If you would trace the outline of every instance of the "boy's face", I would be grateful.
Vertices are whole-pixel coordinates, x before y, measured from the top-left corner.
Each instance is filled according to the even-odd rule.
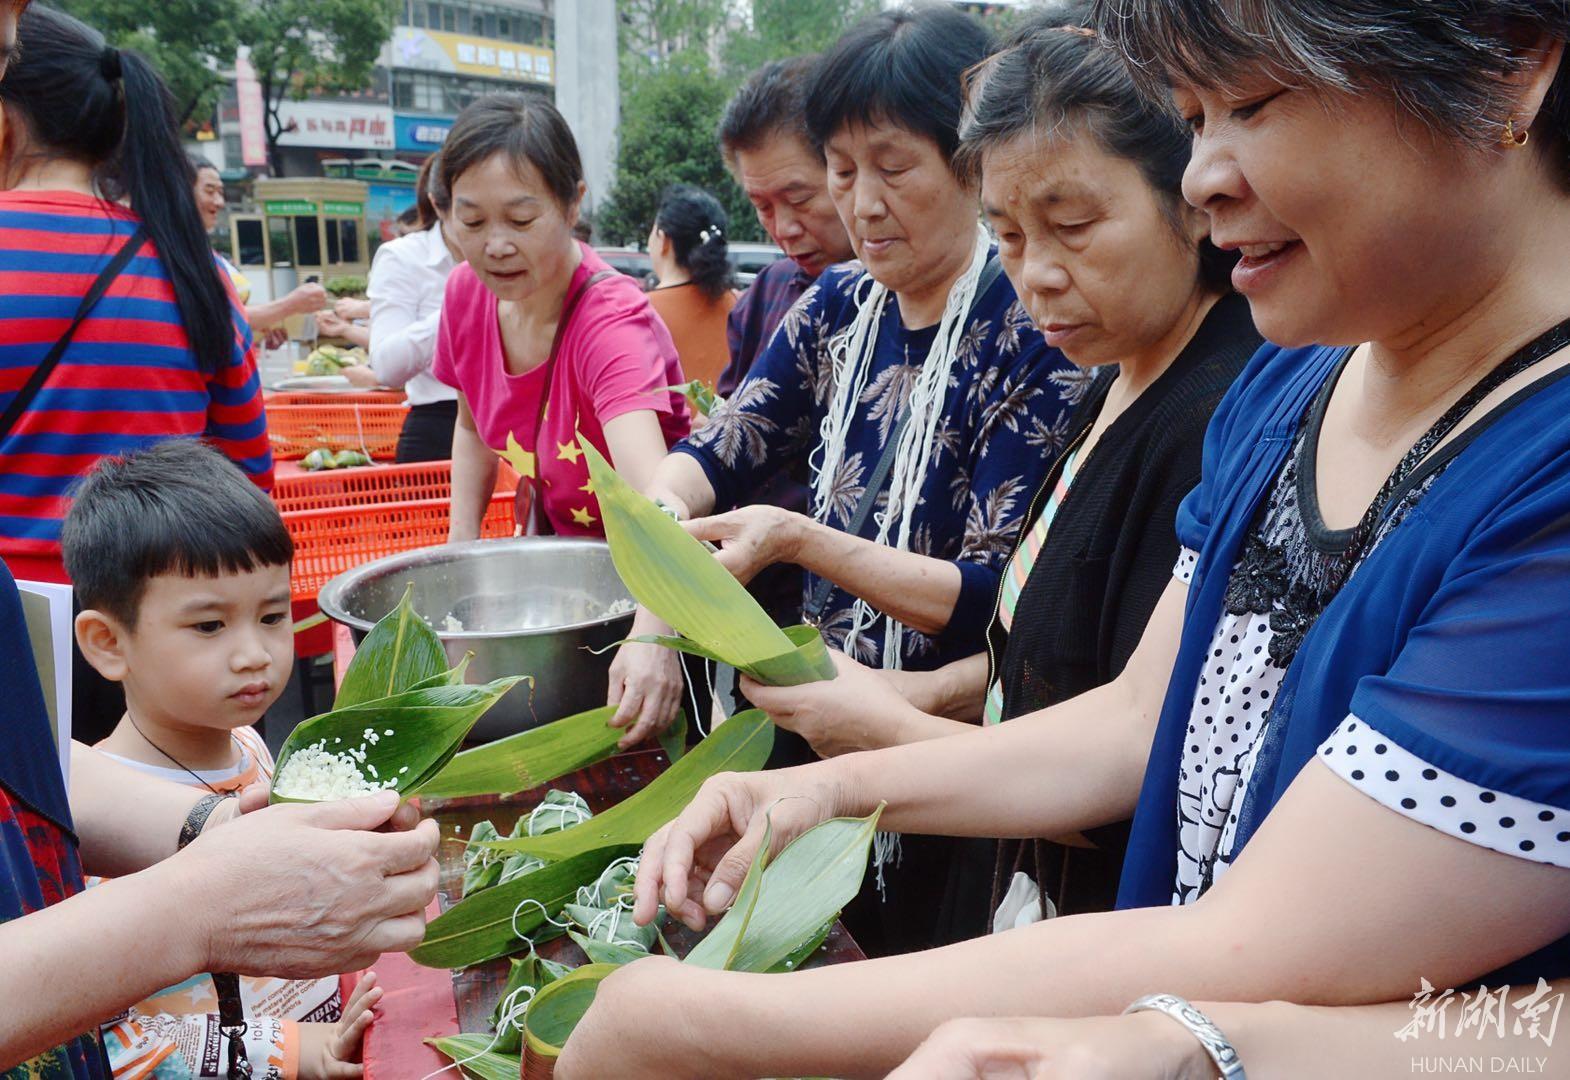
[[[287,565],[213,577],[162,574],[147,581],[134,631],[99,613],[82,613],[102,618],[112,631],[113,645],[87,654],[106,677],[124,682],[128,704],[138,719],[176,728],[234,728],[255,723],[279,696],[287,683],[294,651]]]

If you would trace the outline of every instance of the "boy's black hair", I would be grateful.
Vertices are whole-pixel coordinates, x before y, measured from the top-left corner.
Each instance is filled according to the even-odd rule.
[[[977,20],[945,4],[920,2],[870,15],[851,27],[818,61],[806,93],[805,122],[811,143],[821,152],[828,140],[846,124],[893,125],[933,140],[948,161],[955,155],[963,102],[962,74],[992,53],[992,39],[987,29]]]
[[[155,576],[171,573],[194,577],[213,577],[291,563],[293,545],[276,505],[220,452],[193,440],[176,438],[125,456],[103,459],[77,488],[60,536],[64,560],[81,608],[102,610],[134,630],[146,584]]]

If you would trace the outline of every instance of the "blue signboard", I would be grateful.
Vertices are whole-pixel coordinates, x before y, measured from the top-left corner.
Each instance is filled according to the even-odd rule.
[[[395,138],[397,150],[430,153],[439,149],[454,123],[453,118],[443,117],[395,115]]]

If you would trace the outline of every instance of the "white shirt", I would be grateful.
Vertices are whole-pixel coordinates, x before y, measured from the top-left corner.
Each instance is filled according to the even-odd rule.
[[[457,392],[435,378],[429,370],[433,360],[446,282],[455,262],[444,241],[440,225],[383,244],[377,251],[369,274],[368,293],[371,305],[370,363],[379,380],[387,386],[404,387],[410,406],[456,399]]]

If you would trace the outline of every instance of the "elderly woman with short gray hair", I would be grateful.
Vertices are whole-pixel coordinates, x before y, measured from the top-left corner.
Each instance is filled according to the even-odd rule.
[[[881,828],[967,835],[1057,835],[1135,814],[1117,912],[1058,918],[931,952],[767,977],[704,970],[655,957],[610,977],[561,1058],[557,1076],[883,1075],[952,1016],[1133,1017],[1103,1022],[1113,1052],[1128,1032],[1175,1029],[1184,1060],[1100,1057],[1102,1076],[1241,1075],[1227,1033],[1186,1000],[1352,1005],[1409,1000],[1424,987],[1527,985],[1570,975],[1570,556],[1570,77],[1563,63],[1570,11],[1561,0],[1447,0],[1366,6],[1308,0],[1098,0],[1091,29],[1172,100],[1195,134],[1184,196],[1210,216],[1213,240],[1242,254],[1233,278],[1268,341],[1218,409],[1207,435],[1203,479],[1177,517],[1184,554],[1134,656],[1118,680],[1047,711],[986,730],[769,773],[719,777],[646,846],[636,895],[641,919],[657,904],[695,924],[727,905],[770,820],[776,846],[826,817],[882,810]],[[1034,1076],[1085,1076],[1072,1062],[1038,1068]]]

